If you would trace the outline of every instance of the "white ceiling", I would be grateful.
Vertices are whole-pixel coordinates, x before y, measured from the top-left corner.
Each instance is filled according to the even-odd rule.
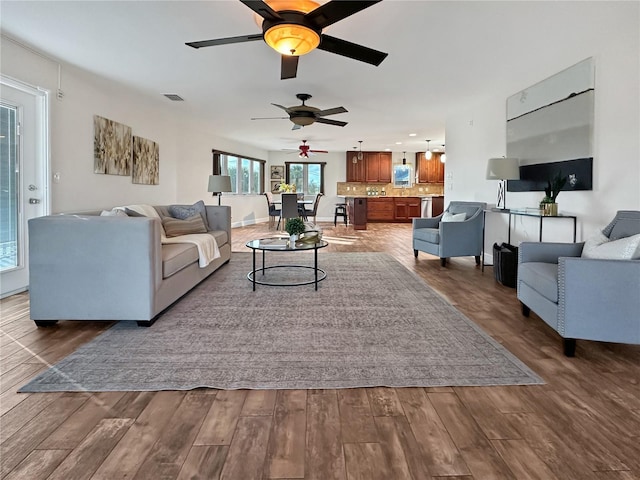
[[[566,22],[593,2],[383,1],[328,28],[330,35],[389,53],[379,67],[318,50],[300,58],[297,79],[280,80],[280,56],[261,41],[196,49],[185,46],[186,42],[261,32],[250,9],[236,0],[214,1],[34,1],[0,1],[1,33],[49,55],[144,92],[168,103],[162,93],[177,93],[185,99],[185,103],[170,103],[171,107],[207,121],[215,135],[270,150],[296,147],[305,138],[314,149],[349,151],[363,139],[362,150],[424,151],[429,138],[432,148],[445,143],[445,119],[457,111],[470,108],[485,96],[507,96],[570,65],[557,52],[564,48],[574,63],[590,55],[587,41],[584,57],[580,54],[581,36],[589,35],[588,27],[566,36]],[[344,128],[317,124],[292,132],[290,120],[249,120],[253,117],[283,116],[271,102],[288,106],[297,105],[296,93],[310,93],[313,97],[307,104],[324,109],[343,105],[349,112],[329,117],[350,123]]]

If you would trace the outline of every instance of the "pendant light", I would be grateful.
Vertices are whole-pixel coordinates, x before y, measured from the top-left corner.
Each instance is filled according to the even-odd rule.
[[[352,159],[352,162],[355,164],[362,160],[363,159],[362,144],[363,141],[361,139],[359,142],[360,146],[360,148],[358,152],[356,154],[355,151],[357,147],[353,147],[354,149],[354,155]]]
[[[445,146],[445,144],[442,144],[443,152],[441,156],[440,157],[440,161],[443,163],[447,162],[446,161],[446,154],[444,150]]]
[[[432,157],[432,153],[430,150],[429,144],[430,140],[428,139],[427,138],[428,147],[427,145],[427,150],[425,153],[425,158],[426,160],[430,160]]]
[[[403,154],[402,165],[406,165],[406,152],[403,152]]]

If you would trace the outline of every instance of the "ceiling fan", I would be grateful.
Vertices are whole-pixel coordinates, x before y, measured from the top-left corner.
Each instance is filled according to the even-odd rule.
[[[310,153],[312,154],[323,153],[328,153],[328,151],[324,150],[314,150],[310,149],[310,146],[306,144],[307,140],[302,140],[302,145],[299,145],[299,158],[304,158],[308,159]]]
[[[324,117],[331,115],[348,112],[343,106],[322,110],[312,106],[307,105],[304,103],[312,97],[310,94],[300,93],[295,96],[302,101],[302,104],[289,107],[285,107],[274,103],[271,104],[285,111],[290,117],[269,117],[251,118],[251,120],[274,119],[284,119],[289,118],[294,124],[292,130],[296,130],[312,124],[316,122],[331,125],[344,127],[348,122],[339,121],[325,118]]]
[[[281,54],[281,79],[295,78],[297,73],[298,57],[311,51],[316,48],[377,66],[386,58],[388,54],[322,33],[323,29],[377,3],[382,0],[364,1],[332,0],[320,6],[312,0],[266,0],[239,0],[262,18],[262,34],[255,34],[185,43],[186,45],[197,49],[203,47],[262,40]]]

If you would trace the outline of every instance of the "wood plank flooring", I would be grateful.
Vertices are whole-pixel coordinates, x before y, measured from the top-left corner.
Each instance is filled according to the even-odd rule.
[[[50,479],[172,479],[436,480],[534,479],[539,480],[640,480],[640,346],[578,341],[575,359],[563,357],[560,338],[536,316],[522,318],[514,290],[495,283],[491,268],[482,273],[471,258],[455,258],[443,269],[436,258],[422,253],[413,259],[410,224],[373,224],[365,231],[355,231],[350,227],[321,224],[330,245],[324,252],[385,251],[415,272],[455,306],[545,379],[546,385],[530,386],[350,389],[346,390],[222,391],[200,389],[192,391],[19,394],[15,390],[39,372],[110,327],[108,323],[66,321],[52,328],[37,328],[29,318],[29,298],[26,292],[0,301],[0,478],[29,480]],[[234,252],[249,251],[244,245],[248,240],[271,234],[265,223],[232,230]]]

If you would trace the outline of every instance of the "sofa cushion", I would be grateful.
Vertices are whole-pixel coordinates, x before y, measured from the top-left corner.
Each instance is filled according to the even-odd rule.
[[[162,247],[162,268],[163,278],[167,278],[183,269],[193,263],[198,263],[198,252],[197,248],[194,244],[182,243],[176,244],[164,244]]]
[[[518,280],[523,282],[549,300],[558,304],[558,265],[554,263],[530,262],[518,264]]]
[[[173,237],[190,234],[207,233],[207,229],[200,214],[196,214],[183,220],[171,217],[166,217],[162,218],[162,223],[167,237]]]
[[[173,217],[181,220],[185,220],[193,215],[198,214],[202,217],[205,227],[208,232],[209,226],[207,218],[205,203],[201,200],[190,206],[182,205],[171,205],[167,208],[169,215]]]
[[[419,240],[434,244],[439,244],[440,237],[439,234],[439,229],[435,228],[418,228],[413,231],[413,238]]]
[[[223,245],[228,243],[229,241],[229,236],[227,231],[221,230],[216,230],[212,231],[206,232],[213,235],[219,248]]]
[[[628,218],[623,216],[617,220],[611,231],[609,235],[609,240],[615,240],[635,235],[640,233],[640,223],[637,218],[632,217]]]

